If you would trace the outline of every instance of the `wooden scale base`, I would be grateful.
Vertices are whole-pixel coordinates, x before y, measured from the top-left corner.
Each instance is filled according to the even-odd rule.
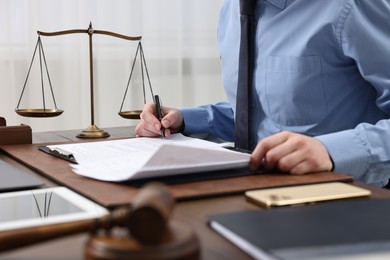
[[[200,247],[199,242],[192,230],[182,224],[172,222],[169,226],[168,230],[165,234],[160,243],[151,245],[142,244],[127,234],[123,236],[103,235],[96,235],[91,237],[87,242],[85,250],[85,259],[90,260],[126,259],[136,259],[149,260],[153,259],[160,260],[188,260],[200,259]]]

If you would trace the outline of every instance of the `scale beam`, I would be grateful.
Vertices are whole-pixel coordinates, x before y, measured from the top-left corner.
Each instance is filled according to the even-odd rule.
[[[76,29],[60,31],[52,32],[47,32],[37,31],[38,35],[47,36],[55,36],[71,34],[82,33],[97,34],[101,34],[108,35],[114,37],[132,41],[140,41],[142,38],[142,36],[128,36],[116,33],[109,31],[99,30],[95,30],[91,27],[86,30],[84,29]]]

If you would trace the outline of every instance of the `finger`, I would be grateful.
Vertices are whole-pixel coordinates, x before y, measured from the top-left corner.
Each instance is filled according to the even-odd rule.
[[[284,171],[288,171],[292,174],[303,174],[313,172],[326,171],[330,171],[333,165],[329,155],[324,147],[317,140],[313,139],[311,140],[314,141],[310,143],[310,149],[299,149],[292,153],[287,155],[279,160],[278,167]]]
[[[259,169],[263,162],[264,157],[265,153],[264,149],[258,144],[250,156],[249,167],[251,170],[255,170]]]
[[[161,128],[161,124],[157,117],[156,116],[156,112],[155,105],[151,103],[149,103],[145,105],[143,110],[141,114],[140,115],[141,120],[142,120],[149,126],[146,126],[146,129],[153,131],[150,127],[154,127],[157,133],[158,132],[159,132]]]
[[[273,158],[279,155],[275,152],[270,152],[276,147],[284,143],[288,138],[288,132],[281,132],[265,138],[261,141],[258,144],[253,152],[251,157],[250,164],[251,169],[255,169],[259,167],[262,163],[268,170],[274,168],[278,158]]]
[[[163,118],[161,122],[161,124],[164,128],[169,129],[170,129],[171,133],[173,133],[178,132],[179,128],[180,130],[183,123],[183,117],[179,109],[168,109],[167,112]]]
[[[305,158],[305,159],[294,165],[291,165],[291,168],[288,170],[290,174],[297,175],[301,175],[309,173],[317,172],[321,171],[319,167],[318,167],[314,164],[312,164],[311,160],[307,158]]]
[[[152,137],[161,136],[161,131],[156,131],[155,127],[143,127],[140,125],[138,125],[135,130],[136,136],[139,137],[143,136],[146,137]],[[165,137],[169,137],[171,135],[171,131],[169,129],[165,129]]]
[[[315,171],[310,170],[311,168],[309,164],[305,161],[302,162],[298,164],[289,171],[291,175],[302,175],[308,173],[313,172]]]
[[[265,140],[268,138],[264,139],[259,143],[257,145],[251,155],[249,165],[250,169],[255,170],[263,166],[267,168],[266,165],[266,159],[265,157],[266,155],[272,147],[273,143],[269,141],[271,140]]]
[[[305,157],[302,161],[291,167],[292,168],[288,171],[292,174],[296,174],[296,175],[309,173],[325,171],[330,171],[332,166],[331,160],[328,161],[327,158],[321,159],[313,157]]]
[[[306,156],[303,152],[299,150],[295,150],[294,152],[288,153],[286,154],[278,160],[275,166],[277,168],[281,171],[286,172],[288,172],[292,174],[303,174],[305,169],[307,169],[308,164],[305,164]],[[295,169],[296,171],[293,170]]]
[[[165,130],[165,137],[169,137],[171,135],[171,131],[167,128]]]
[[[155,137],[161,135],[160,133],[155,133],[154,131],[150,131],[146,129],[142,128],[136,131],[136,136],[141,137]]]
[[[290,166],[295,164],[300,162],[300,158],[298,158],[299,153],[297,153],[297,148],[294,143],[291,139],[287,139],[277,144],[268,151],[265,155],[265,168],[270,169],[278,168],[283,171],[287,171],[292,167]]]
[[[156,114],[156,108],[154,103],[146,103],[144,106],[141,114],[146,114],[150,113],[152,114]]]
[[[175,114],[175,111],[166,109],[164,109],[162,110],[164,117],[163,115],[163,119],[161,121],[161,125],[165,128],[169,128],[176,122],[177,118]]]
[[[161,134],[159,129],[158,131],[155,126],[151,125],[147,122],[145,120],[141,120],[141,121],[137,126],[135,130],[136,135],[142,136],[146,136],[150,137],[153,136],[157,136]]]

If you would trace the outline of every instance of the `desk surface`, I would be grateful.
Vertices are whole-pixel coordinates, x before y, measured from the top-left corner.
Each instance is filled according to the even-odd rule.
[[[234,196],[226,196],[199,200],[185,201],[177,203],[173,212],[173,219],[185,224],[195,232],[201,243],[201,251],[202,259],[250,259],[250,257],[234,246],[209,228],[206,224],[207,216],[212,214],[249,209],[259,209],[251,203],[246,202],[243,195],[236,195]],[[58,239],[28,247],[0,254],[0,259],[84,259],[84,245],[88,238],[88,234],[81,234]],[[77,130],[73,131],[65,131],[42,133],[35,133],[33,136],[33,143],[61,142],[79,140],[74,136],[80,132]],[[134,128],[126,127],[108,129],[111,138],[134,137]],[[390,190],[381,189],[362,184],[355,184],[370,189],[373,193],[372,198],[390,198]],[[36,175],[33,171],[0,153],[0,158],[32,174]],[[47,187],[57,185],[41,176]]]

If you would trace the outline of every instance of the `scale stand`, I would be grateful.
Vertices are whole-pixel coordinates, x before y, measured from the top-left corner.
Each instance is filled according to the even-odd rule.
[[[93,51],[92,38],[93,34],[102,34],[131,41],[139,41],[137,50],[130,75],[120,111],[118,114],[123,118],[132,119],[139,119],[139,116],[142,111],[141,110],[127,111],[122,111],[123,104],[127,93],[138,52],[140,53],[141,67],[143,88],[144,100],[146,104],[144,78],[144,68],[146,71],[147,77],[149,81],[149,85],[152,96],[152,99],[154,97],[146,64],[141,43],[142,36],[127,36],[108,31],[100,30],[94,30],[92,27],[92,23],[90,23],[88,29],[76,29],[53,32],[44,32],[38,31],[38,39],[30,66],[18,104],[15,110],[19,115],[29,117],[53,117],[62,114],[63,110],[57,108],[45,57],[40,36],[55,36],[80,33],[87,33],[89,37],[90,85],[90,96],[91,118],[90,126],[78,134],[76,137],[81,138],[104,138],[109,137],[109,133],[102,130],[97,127],[94,122],[94,91],[93,68]],[[43,109],[20,109],[19,107],[26,85],[34,59],[37,49],[39,50],[40,65],[43,102]],[[43,77],[42,60],[43,60],[47,76],[50,86],[51,92],[55,107],[55,109],[50,109],[46,108],[43,81]]]

